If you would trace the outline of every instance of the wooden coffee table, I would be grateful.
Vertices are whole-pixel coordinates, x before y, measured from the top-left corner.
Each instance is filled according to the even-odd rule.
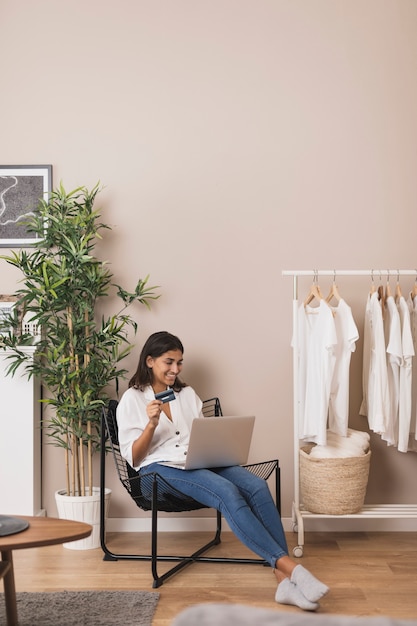
[[[12,516],[30,523],[27,529],[17,533],[0,537],[0,549],[2,560],[0,564],[0,573],[3,572],[7,626],[18,626],[17,607],[12,554],[13,550],[45,546],[69,542],[88,537],[92,531],[92,526],[86,523],[47,517]]]

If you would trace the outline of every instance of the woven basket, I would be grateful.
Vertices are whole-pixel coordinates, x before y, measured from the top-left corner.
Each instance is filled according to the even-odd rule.
[[[344,458],[319,458],[311,457],[309,453],[313,445],[301,447],[299,452],[300,460],[300,483],[301,499],[304,509],[313,513],[335,515],[343,515],[357,513],[363,507],[368,481],[371,451],[361,456]]]

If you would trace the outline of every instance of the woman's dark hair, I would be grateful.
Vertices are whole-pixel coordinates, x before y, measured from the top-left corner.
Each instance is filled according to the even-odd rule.
[[[148,357],[157,358],[169,351],[178,350],[183,354],[184,350],[183,345],[179,338],[165,331],[160,331],[150,335],[143,347],[140,355],[137,369],[134,375],[129,382],[129,387],[134,387],[142,390],[147,386],[152,384],[153,380],[153,376],[152,369],[148,367],[146,362]],[[187,385],[177,377],[172,388],[177,392]]]

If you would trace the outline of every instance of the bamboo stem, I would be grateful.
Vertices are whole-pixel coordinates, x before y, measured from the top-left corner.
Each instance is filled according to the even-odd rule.
[[[79,481],[76,489],[76,469],[78,453],[77,444],[75,433],[71,433],[72,445],[71,449],[72,453],[72,458],[71,456],[72,464],[71,489],[71,495],[75,496],[77,489],[80,494],[79,487]]]
[[[73,496],[77,490],[79,495],[84,495],[84,489],[80,480],[80,469],[79,464],[83,459],[83,454],[79,454],[77,438],[73,430],[71,430],[71,455],[72,453],[71,462],[71,491]],[[73,311],[70,305],[67,309],[67,323],[69,335],[70,371],[78,371],[78,361],[77,356],[74,352],[73,333]],[[75,400],[73,391],[71,388],[71,400],[74,405]],[[82,438],[80,444],[82,446]]]
[[[65,438],[66,438],[65,459],[65,465],[66,487],[66,494],[69,495],[70,493],[70,478],[69,457],[69,453],[68,449],[69,443],[68,432],[66,432]]]
[[[91,429],[91,421],[89,418],[87,421],[87,433],[88,437],[87,442],[87,454],[88,470],[88,474],[89,496],[93,495],[93,473],[92,456],[93,452],[92,448],[91,437],[92,432]],[[84,355],[84,368],[87,368],[90,363],[90,344],[89,340],[90,336],[89,317],[88,311],[86,308],[84,315],[85,327],[86,345],[86,349]]]
[[[85,496],[85,474],[84,465],[83,442],[83,437],[79,436],[78,440],[77,459],[77,482],[79,486],[79,491],[80,495]],[[79,366],[79,361],[78,354],[75,354],[75,370],[79,376],[80,369]],[[82,416],[80,413],[79,418],[79,431],[83,432]]]

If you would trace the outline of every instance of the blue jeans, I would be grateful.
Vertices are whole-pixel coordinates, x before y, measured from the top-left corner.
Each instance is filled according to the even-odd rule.
[[[281,520],[273,500],[268,486],[265,480],[256,476],[244,468],[239,466],[212,469],[184,470],[167,466],[157,463],[153,463],[141,469],[139,473],[155,472],[159,474],[179,491],[205,505],[216,509],[220,511],[234,533],[247,547],[274,567],[277,559],[289,554],[285,536]]]

